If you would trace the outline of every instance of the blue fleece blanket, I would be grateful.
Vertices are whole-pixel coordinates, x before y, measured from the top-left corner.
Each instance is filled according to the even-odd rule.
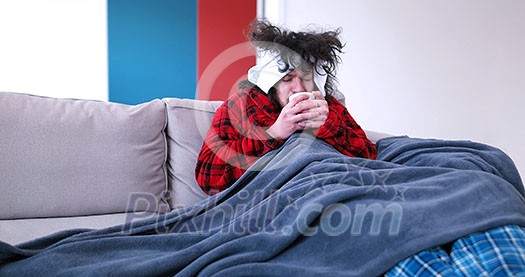
[[[349,276],[372,276],[381,274],[401,260],[427,248],[449,242],[468,234],[507,224],[525,225],[525,202],[522,182],[511,160],[502,152],[486,145],[465,141],[448,141],[395,137],[380,140],[377,144],[379,155],[376,161],[344,156],[323,142],[306,135],[294,135],[280,148],[264,156],[228,190],[194,205],[161,216],[102,230],[70,230],[16,246],[0,243],[0,276],[90,275],[142,276],[193,275],[246,276],[252,275]]]

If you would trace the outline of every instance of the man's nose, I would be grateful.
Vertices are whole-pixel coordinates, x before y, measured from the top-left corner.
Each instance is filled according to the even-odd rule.
[[[303,80],[301,78],[295,77],[297,78],[293,78],[292,89],[296,92],[306,91],[305,90],[305,86]]]

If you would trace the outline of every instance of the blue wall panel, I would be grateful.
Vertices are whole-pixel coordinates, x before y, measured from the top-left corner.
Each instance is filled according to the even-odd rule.
[[[195,98],[196,84],[196,58],[197,4],[196,0],[108,0],[108,40],[109,100],[115,102],[134,104],[145,102],[152,99],[166,97]]]

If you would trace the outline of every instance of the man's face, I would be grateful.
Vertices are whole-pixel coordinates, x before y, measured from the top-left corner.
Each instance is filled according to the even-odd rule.
[[[300,67],[295,69],[283,77],[275,86],[277,99],[280,105],[283,107],[288,103],[288,99],[290,95],[297,92],[312,91],[315,89],[315,84],[313,80],[313,73],[312,69],[307,72],[302,71]]]

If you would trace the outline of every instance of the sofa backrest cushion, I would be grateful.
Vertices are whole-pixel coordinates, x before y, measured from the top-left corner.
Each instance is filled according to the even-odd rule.
[[[0,93],[0,186],[3,190],[0,194],[0,219],[90,215],[134,211],[166,211],[167,206],[161,199],[167,187],[167,177],[165,166],[167,152],[164,130],[166,123],[166,112],[164,102],[157,100],[135,106],[91,100],[60,99],[13,93]]]
[[[169,154],[167,163],[168,173],[168,182],[170,187],[171,197],[170,203],[172,208],[182,207],[196,202],[206,197],[196,182],[195,177],[195,169],[198,155],[202,146],[204,138],[210,126],[216,110],[223,103],[220,101],[206,101],[185,99],[169,98],[164,99],[167,105],[168,120],[167,133]]]

